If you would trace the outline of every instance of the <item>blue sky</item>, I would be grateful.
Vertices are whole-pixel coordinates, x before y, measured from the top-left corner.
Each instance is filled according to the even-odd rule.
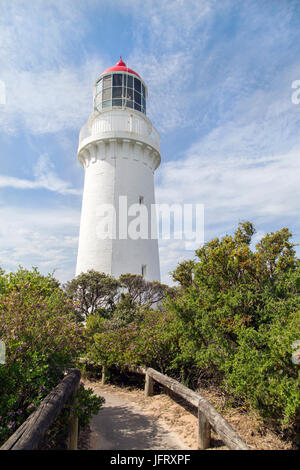
[[[94,81],[101,72],[116,63],[121,55],[127,64],[142,76],[149,88],[148,116],[161,134],[162,164],[155,176],[157,203],[203,203],[205,207],[205,240],[232,232],[240,220],[251,220],[257,228],[256,241],[267,232],[287,226],[293,232],[295,242],[300,242],[299,204],[300,136],[300,105],[292,102],[292,83],[300,78],[299,41],[300,37],[300,2],[284,0],[158,0],[30,0],[0,0],[0,81],[5,84],[5,103],[0,104],[0,265],[7,270],[16,270],[19,264],[26,267],[37,266],[45,273],[54,271],[61,281],[73,278],[75,269],[84,172],[78,163],[76,154],[79,130],[92,112],[92,89]],[[168,273],[179,261],[193,256],[193,251],[186,251],[183,241],[160,241],[161,279],[168,281]]]

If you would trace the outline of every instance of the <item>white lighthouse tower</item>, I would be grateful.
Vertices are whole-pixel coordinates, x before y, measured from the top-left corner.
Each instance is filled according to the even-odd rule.
[[[153,212],[155,202],[154,189],[154,173],[160,162],[160,136],[146,115],[147,86],[138,74],[128,67],[121,59],[116,65],[103,72],[97,80],[94,89],[94,112],[81,130],[79,139],[78,158],[85,171],[85,176],[76,275],[91,269],[118,277],[123,273],[141,274],[148,280],[160,280],[158,241],[154,235],[156,222]],[[147,237],[144,230],[140,237],[128,235],[127,227],[139,205],[143,214],[147,208],[149,226]],[[114,206],[115,215],[112,219],[113,230],[110,236],[104,236],[99,227],[104,208]],[[127,218],[127,208],[131,208]]]

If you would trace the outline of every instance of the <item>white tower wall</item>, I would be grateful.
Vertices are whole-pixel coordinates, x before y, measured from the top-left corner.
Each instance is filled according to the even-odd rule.
[[[140,197],[142,197],[150,215],[151,207],[155,202],[154,189],[154,172],[160,163],[159,136],[146,116],[137,111],[125,109],[112,109],[99,113],[95,112],[81,132],[78,153],[78,158],[85,171],[85,176],[76,275],[91,269],[118,277],[123,273],[142,274],[142,265],[146,267],[145,278],[149,280],[160,280],[158,245],[157,239],[119,239],[118,226],[115,239],[99,237],[98,229],[99,209],[103,204],[113,204],[116,210],[116,220],[119,221],[119,196],[126,196],[128,207],[132,204],[139,204]],[[128,223],[134,218],[129,216]],[[149,232],[150,236],[150,222],[149,218]]]

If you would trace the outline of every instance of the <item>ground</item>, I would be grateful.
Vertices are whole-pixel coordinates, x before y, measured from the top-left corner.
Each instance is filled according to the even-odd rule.
[[[145,397],[142,389],[138,389],[134,386],[102,385],[100,381],[94,381],[84,380],[85,386],[90,387],[100,396],[104,396],[107,402],[106,406],[93,421],[90,428],[90,432],[83,433],[82,440],[82,448],[121,449],[183,449],[190,450],[197,449],[197,411],[175,396],[163,393],[157,394],[152,397]],[[257,417],[251,415],[243,410],[224,407],[224,396],[216,390],[208,389],[199,389],[198,392],[212,403],[222,414],[245,442],[253,449],[269,450],[274,449],[291,449],[291,445],[269,430],[262,427]],[[227,448],[213,431],[212,433],[211,448],[215,450],[222,450]],[[112,428],[114,423],[121,428],[124,439],[119,440],[118,433]]]

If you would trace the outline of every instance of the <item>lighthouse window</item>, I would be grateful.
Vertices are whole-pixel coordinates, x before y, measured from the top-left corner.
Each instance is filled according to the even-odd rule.
[[[114,106],[121,107],[122,105],[122,99],[113,99],[112,101],[112,105]]]
[[[146,275],[146,265],[142,265],[141,273],[144,278]]]
[[[125,86],[127,86],[129,88],[133,88],[133,77],[128,75],[126,75],[125,78]]]
[[[113,98],[122,97],[122,87],[113,87]]]
[[[141,97],[140,92],[139,94],[136,90],[134,93],[134,98],[135,102],[138,102],[136,103],[141,104]]]
[[[103,82],[102,79],[97,83],[96,90],[96,94],[99,94],[102,90],[103,86]]]
[[[103,84],[104,88],[107,88],[112,86],[112,78],[110,74],[109,76],[105,76],[103,79]]]
[[[121,74],[114,74],[113,77],[113,86],[122,86],[122,79],[123,75]]]
[[[133,90],[129,89],[125,91],[124,94],[125,98],[130,99],[128,100],[133,100]]]
[[[107,100],[109,101],[103,101],[102,106],[104,108],[113,106],[112,105],[112,100]]]
[[[134,78],[134,86],[135,90],[139,91],[140,93],[141,91],[141,82],[136,78]]]
[[[131,108],[133,108],[133,101],[129,100],[124,100],[124,106]]]
[[[116,73],[102,77],[96,84],[95,101],[95,108],[99,111],[104,108],[114,107],[124,107],[131,108],[146,114],[146,88],[142,83],[140,79],[125,73]]]
[[[111,99],[112,95],[111,97],[111,88],[107,88],[109,89],[104,89],[103,92],[103,101],[110,99]]]

